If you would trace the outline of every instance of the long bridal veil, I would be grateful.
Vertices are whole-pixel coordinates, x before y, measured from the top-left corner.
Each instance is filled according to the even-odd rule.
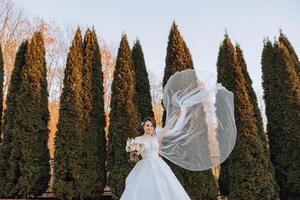
[[[234,116],[234,95],[219,83],[217,83],[216,75],[208,72],[189,69],[184,71],[178,72],[171,76],[164,88],[163,93],[163,104],[166,111],[166,124],[170,126],[165,133],[162,128],[156,128],[156,134],[162,137],[162,143],[160,146],[159,153],[166,158],[181,167],[193,171],[199,171],[212,168],[224,162],[234,148],[236,137],[236,128]]]

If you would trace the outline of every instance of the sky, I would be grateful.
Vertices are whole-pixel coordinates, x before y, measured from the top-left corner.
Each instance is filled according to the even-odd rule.
[[[300,1],[296,0],[219,0],[213,0],[207,1],[199,0],[107,0],[18,0],[14,1],[24,8],[25,13],[32,16],[37,15],[46,19],[55,19],[61,26],[85,27],[94,27],[99,38],[117,50],[122,34],[126,33],[131,47],[137,38],[141,42],[148,71],[154,72],[158,78],[162,80],[165,64],[166,50],[170,28],[174,19],[192,55],[195,68],[216,73],[216,65],[219,47],[224,38],[225,29],[234,44],[239,43],[244,53],[249,73],[253,81],[253,86],[258,95],[262,94],[261,77],[261,54],[263,46],[263,40],[267,37],[273,41],[279,34],[281,28],[295,48],[296,53],[300,56]]]

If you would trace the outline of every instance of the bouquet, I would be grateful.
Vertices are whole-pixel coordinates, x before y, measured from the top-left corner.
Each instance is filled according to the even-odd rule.
[[[136,143],[135,139],[133,138],[129,138],[127,139],[126,148],[126,152],[129,152],[130,156],[129,161],[133,162],[137,162],[139,160],[139,156],[144,149],[144,145],[142,144]]]

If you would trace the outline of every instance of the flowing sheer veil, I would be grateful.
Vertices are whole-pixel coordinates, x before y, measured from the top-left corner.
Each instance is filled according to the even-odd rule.
[[[166,124],[164,128],[157,127],[155,133],[162,141],[159,151],[160,154],[177,165],[183,168],[194,171],[200,171],[212,168],[224,162],[233,149],[236,139],[236,128],[234,116],[234,95],[219,83],[217,83],[216,75],[208,72],[189,69],[174,74],[170,78],[164,88],[163,93],[163,104],[166,111]]]

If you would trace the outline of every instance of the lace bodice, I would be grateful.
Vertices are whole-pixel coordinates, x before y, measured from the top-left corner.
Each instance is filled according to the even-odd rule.
[[[155,136],[150,137],[152,138],[148,138],[144,136],[138,136],[140,137],[136,137],[135,140],[137,143],[142,144],[144,145],[144,149],[141,153],[141,155],[143,159],[152,158],[159,158],[159,153],[158,155],[159,149],[159,145],[158,138]]]

